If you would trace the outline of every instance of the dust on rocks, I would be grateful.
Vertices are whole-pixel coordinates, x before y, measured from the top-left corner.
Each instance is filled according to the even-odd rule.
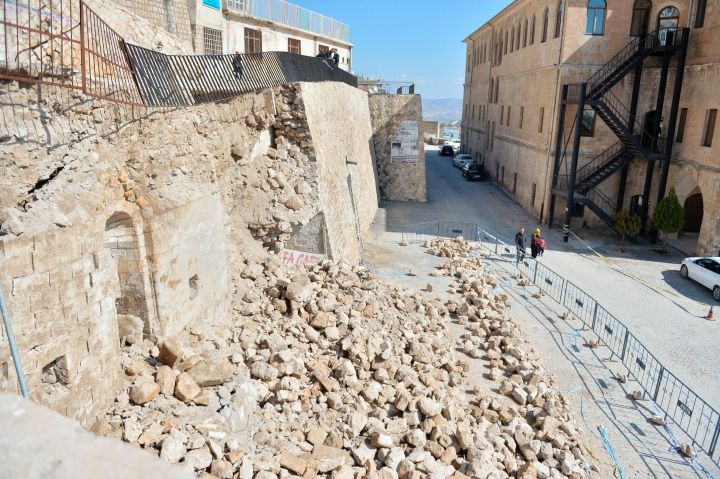
[[[455,293],[447,304],[416,291],[398,289],[382,281],[368,268],[327,261],[315,266],[290,269],[271,254],[261,261],[244,258],[245,274],[237,276],[233,318],[223,325],[191,327],[156,344],[149,340],[127,344],[123,351],[128,388],[94,429],[115,436],[206,477],[228,478],[323,477],[461,478],[579,478],[592,477],[592,468],[564,397],[557,392],[550,377],[508,314],[508,296],[494,293],[495,280],[484,271],[481,258],[467,256],[470,246],[461,239],[429,246],[449,258],[436,272],[453,278]],[[490,365],[483,374],[497,386],[493,388],[469,387],[470,358],[482,358]],[[458,341],[447,330],[452,319],[466,327],[466,332]]]

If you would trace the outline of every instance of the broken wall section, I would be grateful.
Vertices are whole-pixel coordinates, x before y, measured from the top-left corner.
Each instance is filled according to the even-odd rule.
[[[374,137],[374,147],[377,164],[381,199],[392,201],[427,202],[427,192],[424,145],[422,130],[422,104],[420,95],[371,95],[368,99]]]
[[[201,327],[225,324],[233,319],[232,292],[245,271],[264,261],[270,250],[280,252],[295,237],[319,244],[332,259],[358,262],[363,237],[377,208],[370,142],[371,130],[365,94],[346,85],[290,85],[240,97],[226,103],[175,110],[147,110],[138,119],[124,107],[84,97],[81,93],[10,83],[0,107],[0,172],[0,284],[6,293],[18,345],[33,399],[90,426],[122,388],[120,343],[148,344],[150,339],[170,337],[190,325]],[[16,391],[16,380],[7,348],[0,348],[0,390]],[[245,308],[255,308],[251,298]]]

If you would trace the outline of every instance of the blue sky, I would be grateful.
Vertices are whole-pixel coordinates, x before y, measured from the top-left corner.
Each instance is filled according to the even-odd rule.
[[[509,4],[511,0],[447,0],[438,2],[425,0],[308,0],[291,0],[292,2],[349,24],[351,42],[356,45],[353,54],[353,68],[357,74],[373,75],[387,80],[416,81],[418,93],[429,99],[448,98],[462,98],[462,90],[465,47],[461,42],[469,34]]]

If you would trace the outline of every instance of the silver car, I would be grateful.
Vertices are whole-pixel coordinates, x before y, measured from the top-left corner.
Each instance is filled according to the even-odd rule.
[[[691,257],[683,260],[680,269],[680,273],[683,278],[694,280],[712,291],[713,296],[716,301],[720,301],[720,257]]]
[[[473,159],[471,155],[467,154],[459,154],[454,157],[453,162],[454,166],[460,168],[464,167],[467,164],[473,161]]]

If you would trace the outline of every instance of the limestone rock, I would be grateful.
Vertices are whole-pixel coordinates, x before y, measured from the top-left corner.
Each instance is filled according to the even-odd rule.
[[[201,389],[192,376],[186,372],[181,372],[177,377],[174,392],[175,396],[182,401],[189,402],[193,400],[201,391]]]
[[[130,398],[135,404],[143,405],[157,398],[160,392],[160,386],[155,382],[145,378],[141,378],[131,387],[129,392]]]

